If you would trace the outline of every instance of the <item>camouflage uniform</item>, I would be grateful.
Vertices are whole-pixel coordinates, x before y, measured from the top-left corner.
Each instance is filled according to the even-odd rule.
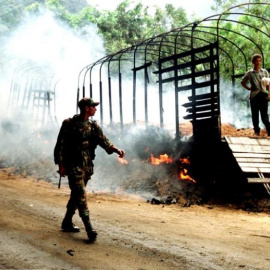
[[[86,184],[93,174],[93,161],[95,157],[95,150],[98,145],[102,147],[108,154],[112,154],[114,146],[110,140],[104,135],[102,130],[96,122],[87,120],[83,122],[78,115],[73,116],[75,117],[64,120],[59,133],[54,151],[55,164],[63,163],[69,182],[69,186],[71,190],[71,194],[67,206],[67,212],[72,218],[77,208],[82,219],[89,216],[89,211],[87,206],[86,193]]]

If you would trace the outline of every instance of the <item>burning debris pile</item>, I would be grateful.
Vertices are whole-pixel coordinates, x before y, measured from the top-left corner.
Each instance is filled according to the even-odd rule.
[[[185,206],[195,203],[202,203],[201,195],[196,181],[192,176],[191,164],[187,156],[183,150],[184,144],[175,141],[167,132],[156,127],[150,127],[140,130],[129,127],[121,137],[121,147],[125,149],[127,153],[125,159],[119,159],[116,165],[115,159],[107,158],[102,150],[97,153],[95,172],[91,182],[91,188],[108,191],[109,186],[112,192],[136,194],[147,199],[156,198],[161,201],[181,202]],[[112,141],[117,141],[117,135],[110,134]],[[106,158],[106,166],[99,166]]]
[[[197,189],[194,179],[190,177],[193,181],[179,178],[179,170],[177,162],[169,163],[162,163],[158,165],[153,165],[150,160],[142,160],[134,159],[130,162],[123,164],[119,163],[115,164],[114,160],[108,163],[105,169],[97,165],[96,171],[91,184],[90,183],[90,188],[94,188],[108,192],[109,191],[115,193],[123,193],[135,194],[149,200],[152,198],[158,198],[158,200],[162,202],[167,201],[168,204],[168,198],[172,198],[170,203],[177,203],[181,201],[181,204],[186,205],[201,203],[202,200],[201,195]],[[111,190],[107,190],[109,186]],[[108,179],[108,173],[110,176]]]
[[[140,129],[128,126],[120,136],[117,132],[117,128],[108,127],[104,128],[104,133],[114,142],[127,151],[124,160],[114,155],[108,157],[104,150],[98,147],[96,152],[95,167],[95,172],[87,187],[88,191],[95,193],[130,194],[139,196],[153,204],[177,204],[185,207],[195,204],[226,204],[250,211],[263,211],[270,206],[269,199],[263,195],[264,189],[258,191],[259,196],[256,197],[246,184],[226,145],[221,143],[213,148],[213,145],[198,145],[191,141],[183,141],[177,142],[166,132],[154,127],[150,127],[146,129]],[[59,130],[54,129],[34,131],[22,134],[19,128],[16,132],[1,126],[1,136],[5,139],[0,142],[0,168],[9,168],[8,171],[25,177],[30,176],[50,182],[57,185],[59,177],[57,173],[58,167],[54,164],[53,155],[53,150]],[[62,185],[67,185],[67,178],[62,179]]]
[[[156,197],[162,200],[172,197],[175,202],[188,200],[198,204],[200,195],[196,191],[196,180],[191,176],[190,163],[187,157],[183,158],[180,153],[176,150],[176,143],[169,134],[154,127],[144,130],[135,129],[131,127],[127,129],[125,133],[121,135],[120,142],[116,142],[120,139],[115,128],[106,127],[104,132],[111,140],[121,146],[127,153],[125,159],[118,158],[115,155],[108,157],[104,150],[98,147],[96,152],[95,167],[95,173],[87,187],[89,191],[99,192],[122,193],[134,194],[149,199]],[[2,126],[2,132],[6,143],[2,143],[0,153],[0,168],[13,167],[13,173],[22,175],[22,177],[33,176],[37,178],[57,184],[59,177],[57,173],[58,167],[54,164],[53,155],[53,149],[56,141],[58,130],[53,130],[33,131],[23,135],[9,130],[5,130]],[[63,178],[62,183],[63,185],[67,184],[67,179]]]

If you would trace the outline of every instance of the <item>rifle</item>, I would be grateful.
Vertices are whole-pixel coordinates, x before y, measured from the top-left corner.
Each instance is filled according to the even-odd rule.
[[[60,190],[61,184],[61,175],[59,170],[56,172],[59,173],[59,180],[58,187]]]

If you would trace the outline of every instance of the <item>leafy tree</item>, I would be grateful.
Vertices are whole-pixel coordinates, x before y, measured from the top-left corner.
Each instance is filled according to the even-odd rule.
[[[186,25],[188,21],[185,10],[181,8],[176,8],[170,4],[165,5],[165,9],[157,7],[154,14],[150,13],[149,8],[142,5],[141,2],[136,3],[126,0],[120,3],[114,11],[102,10],[98,10],[94,7],[87,4],[86,0],[54,0],[32,1],[22,0],[18,1],[12,0],[0,0],[1,15],[0,20],[0,33],[7,32],[18,24],[25,15],[25,11],[32,13],[42,12],[44,8],[52,11],[56,17],[69,24],[79,34],[85,25],[92,24],[96,25],[98,33],[103,37],[106,50],[108,54],[114,53],[120,50],[142,42],[147,39],[161,34],[173,29]],[[247,56],[249,60],[251,55],[259,50],[248,38],[255,40],[262,47],[264,51],[269,51],[269,46],[268,37],[256,30],[239,24],[225,21],[221,23],[221,27],[228,30],[221,30],[220,33],[226,39],[220,39],[221,45],[227,54],[221,51],[221,60],[224,61],[220,68],[223,75],[230,77],[232,67],[227,55],[230,55],[234,59],[235,65],[235,70],[237,74],[243,73],[247,67],[243,63],[243,55],[237,51],[230,41],[236,43]],[[258,18],[244,15],[237,18],[241,22],[252,25],[259,29],[269,33],[270,29],[266,20],[259,20]],[[270,6],[260,5],[242,6],[242,11],[267,18],[270,18]],[[216,22],[212,22],[213,29],[208,29],[208,35],[201,31],[196,32],[195,48],[205,44],[205,38],[209,41],[215,41],[215,34],[214,36]],[[229,6],[241,4],[244,0],[214,0],[215,6],[213,8],[220,11],[228,9]],[[163,40],[167,44],[161,53],[164,56],[174,53],[174,35],[169,35]],[[188,48],[188,39],[183,32],[178,39],[183,45],[182,51]],[[156,55],[157,45],[152,44],[149,49],[153,56]],[[270,67],[270,59],[265,57],[265,66]],[[240,32],[243,36],[237,35],[233,32]],[[252,2],[261,2],[258,0]]]
[[[239,5],[240,4],[244,2],[248,2],[248,0],[247,1],[245,0],[214,0],[214,4],[211,7],[212,10],[216,12],[220,12],[224,11],[233,6]]]
[[[131,7],[130,1],[126,0],[119,4],[115,11],[109,11],[102,14],[98,20],[97,24],[100,32],[103,36],[105,40],[106,48],[109,53],[137,44],[148,38],[158,35],[175,27],[187,23],[187,17],[185,12],[182,8],[176,9],[171,5],[166,5],[165,10],[158,8],[153,16],[149,15],[148,7],[144,7],[140,2],[133,7]]]
[[[0,23],[2,27],[5,26],[7,30],[11,30],[17,26],[21,21],[24,15],[24,10],[27,5],[33,4],[34,1],[26,0],[0,0]],[[37,3],[42,1],[36,1]]]

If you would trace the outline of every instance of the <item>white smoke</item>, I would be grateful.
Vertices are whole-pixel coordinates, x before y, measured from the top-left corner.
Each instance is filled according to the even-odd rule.
[[[78,76],[82,68],[96,61],[105,55],[101,38],[97,35],[95,26],[90,26],[83,30],[86,34],[82,37],[76,34],[67,26],[55,19],[51,13],[47,12],[41,16],[29,18],[6,40],[4,47],[7,60],[4,67],[5,77],[1,77],[1,110],[0,121],[5,120],[10,104],[8,103],[13,71],[25,63],[49,67],[58,83],[56,89],[56,109],[54,113],[61,125],[62,120],[75,114]],[[20,130],[21,140],[13,137],[9,140],[2,129],[1,152],[8,149],[9,145],[13,146],[12,151],[23,153],[23,158],[33,159],[43,155],[51,160],[56,137],[48,143],[39,148],[40,141],[30,142],[31,149],[26,148],[29,140],[25,141],[24,131],[27,121],[30,125],[35,125],[35,120],[31,118],[22,120],[22,112],[16,107],[11,122],[21,126]],[[222,112],[222,121],[242,126],[245,112],[235,109],[239,113],[235,119],[231,109],[234,99],[229,86],[223,81],[221,89],[226,89],[226,91],[221,90]],[[133,115],[132,76],[130,70],[125,77],[122,88],[123,100],[123,119],[125,124],[133,122]],[[163,95],[163,103],[164,123],[166,128],[175,131],[175,100],[174,87],[166,90]],[[149,124],[159,126],[159,101],[158,84],[152,83],[148,85],[148,116]],[[145,113],[144,108],[144,86],[141,80],[137,80],[137,92],[136,99],[137,103],[136,116],[138,122],[144,122]],[[118,85],[118,78],[114,78],[112,83],[113,122],[120,123]],[[103,92],[104,110],[104,122],[109,124],[108,97],[108,86],[105,82],[108,74],[102,74],[104,86]],[[100,100],[99,91],[99,71],[97,67],[92,75],[94,82],[94,99]],[[186,114],[185,108],[180,106],[187,101],[188,92],[179,93],[179,108],[180,122]],[[119,141],[114,141],[118,147],[123,148],[131,144],[135,137],[139,138],[142,129],[136,129],[124,145]],[[103,164],[97,164],[101,170],[101,174],[96,173],[93,178],[93,187],[97,188],[102,187]],[[104,181],[106,186],[114,184],[115,190],[125,179],[114,179],[109,175],[110,181]],[[132,164],[121,174],[123,178],[132,173]],[[115,168],[118,161],[114,158],[106,156],[106,160],[110,160],[112,168]],[[145,169],[138,158],[138,172]],[[96,119],[100,118],[100,110],[97,111]],[[98,161],[104,162],[103,156]],[[18,128],[14,134],[18,134]],[[88,80],[86,86],[90,84]]]
[[[103,41],[98,35],[95,27],[91,25],[86,27],[79,33],[72,30],[69,26],[58,20],[49,11],[44,14],[25,18],[19,26],[13,31],[1,38],[1,48],[4,52],[1,64],[0,89],[0,137],[0,166],[12,165],[23,170],[27,168],[29,174],[33,174],[39,166],[36,162],[45,162],[48,166],[41,165],[42,169],[48,168],[50,172],[53,162],[53,149],[60,126],[54,125],[47,130],[43,130],[38,126],[37,115],[33,114],[34,107],[31,103],[27,110],[22,102],[26,90],[36,89],[55,91],[51,104],[52,116],[60,124],[66,118],[76,114],[76,101],[78,78],[78,74],[83,67],[104,55]],[[47,177],[44,170],[43,177]]]
[[[2,100],[7,101],[10,91],[11,80],[13,71],[24,63],[29,63],[25,68],[25,72],[32,65],[44,66],[49,67],[54,77],[54,85],[56,85],[56,115],[60,122],[69,114],[74,114],[76,107],[77,82],[80,69],[90,63],[104,55],[103,43],[94,26],[89,26],[82,30],[84,32],[83,36],[79,36],[66,25],[56,20],[51,12],[47,12],[42,15],[37,17],[28,17],[6,41],[4,46],[7,62],[5,63],[6,75],[5,81],[1,81],[1,87],[4,91]],[[33,78],[36,76],[33,72]]]
[[[239,80],[236,82],[234,88],[231,82],[227,80],[223,79],[220,81],[220,86],[221,120],[222,123],[228,123],[232,125],[237,128],[249,128],[252,126],[250,110],[249,105],[249,91],[245,90],[241,85]]]

